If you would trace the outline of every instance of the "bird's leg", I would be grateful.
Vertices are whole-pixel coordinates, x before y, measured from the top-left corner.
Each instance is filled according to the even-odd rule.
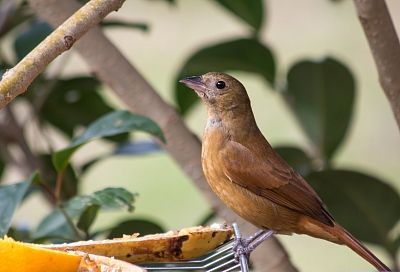
[[[238,260],[242,257],[240,256],[244,256],[247,258],[249,257],[250,253],[264,241],[266,240],[275,233],[274,231],[270,230],[260,230],[253,235],[247,238],[242,238],[240,234],[238,236],[235,231],[235,239],[234,250],[236,254],[235,255],[236,259]],[[235,230],[235,225],[237,226],[238,225],[234,224],[234,228]]]
[[[275,233],[273,230],[261,230],[262,234],[261,232],[260,235],[259,235],[254,239],[248,243],[247,247],[246,247],[249,252],[248,254],[249,254],[263,242],[266,240]],[[249,239],[251,238],[253,237],[249,237]]]

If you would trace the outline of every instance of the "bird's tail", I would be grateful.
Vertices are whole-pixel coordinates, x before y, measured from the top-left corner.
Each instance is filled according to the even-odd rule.
[[[347,246],[371,264],[379,271],[391,271],[389,267],[388,267],[382,262],[353,236],[346,230],[344,228],[337,224],[335,224],[334,231],[337,237]]]

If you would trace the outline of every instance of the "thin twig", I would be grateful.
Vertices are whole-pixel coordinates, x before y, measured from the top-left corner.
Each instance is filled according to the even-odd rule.
[[[54,194],[56,201],[59,201],[60,199],[61,192],[63,180],[64,180],[64,175],[65,171],[63,170],[58,173],[57,172],[56,182],[54,190]]]
[[[46,193],[52,205],[56,206],[57,202],[57,200],[55,196],[53,191],[48,185],[41,182],[37,184],[42,190],[42,191]]]
[[[400,67],[400,43],[397,35],[386,4],[384,0],[354,0],[358,15],[366,36],[376,64],[380,83],[391,105],[398,126],[400,129],[400,79],[399,75]]]
[[[37,76],[40,73],[44,70],[49,63],[62,53],[70,49],[75,42],[79,39],[91,28],[103,19],[107,14],[120,8],[125,0],[92,0],[76,12],[54,31],[32,51],[26,56],[13,68],[5,72],[0,83],[0,108],[4,107],[13,99],[20,94],[26,91],[28,87]]]

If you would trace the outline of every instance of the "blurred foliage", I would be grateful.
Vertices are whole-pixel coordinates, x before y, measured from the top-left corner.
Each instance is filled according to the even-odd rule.
[[[400,201],[398,192],[386,183],[372,175],[350,170],[336,169],[333,162],[338,149],[342,147],[350,128],[355,103],[357,98],[356,81],[352,72],[342,61],[332,56],[321,56],[321,60],[303,59],[295,63],[285,72],[280,69],[269,45],[257,39],[265,22],[264,6],[267,1],[223,0],[213,0],[222,8],[252,29],[250,35],[209,44],[194,51],[181,66],[174,77],[176,101],[183,118],[198,101],[198,97],[178,83],[178,79],[211,71],[242,71],[260,76],[274,90],[281,96],[289,110],[295,115],[309,142],[307,147],[293,145],[276,147],[277,152],[298,171],[307,178],[320,195],[336,218],[358,238],[382,247],[393,257],[400,246],[400,236],[393,231],[399,220]],[[103,99],[100,82],[92,76],[80,75],[69,78],[62,78],[59,73],[50,77],[43,73],[30,87],[30,91],[16,99],[25,103],[38,121],[41,137],[46,138],[45,129],[50,128],[59,131],[70,143],[65,149],[54,152],[50,144],[48,154],[35,154],[42,179],[36,173],[23,182],[0,187],[0,235],[7,233],[17,239],[39,242],[50,241],[69,241],[92,238],[106,234],[109,238],[137,232],[146,234],[166,231],[163,227],[151,220],[128,218],[122,222],[113,224],[109,229],[95,232],[91,229],[100,211],[122,209],[132,210],[136,195],[121,188],[108,188],[83,196],[79,194],[80,177],[90,166],[104,157],[80,164],[71,163],[70,158],[79,147],[96,138],[111,139],[115,151],[105,156],[124,155],[140,155],[159,151],[159,147],[153,142],[127,142],[126,132],[142,131],[162,140],[163,135],[159,127],[151,120],[125,111],[117,111]],[[51,32],[51,27],[33,17],[25,1],[15,1],[5,14],[4,24],[0,25],[0,38],[14,32],[13,40],[15,60],[0,53],[1,73],[27,54]],[[26,195],[38,189],[55,209],[33,230],[10,225],[13,213],[19,204],[26,199]],[[103,27],[123,27],[138,31],[150,31],[146,22],[133,22],[106,20],[102,23]],[[10,162],[6,153],[0,152],[0,178],[4,168]],[[211,210],[199,223],[205,224],[216,215]],[[14,142],[6,137],[4,132],[0,132],[0,140]],[[166,0],[167,3],[177,5],[176,1]],[[0,2],[0,8],[5,9],[4,2]],[[83,132],[76,137],[77,130]]]
[[[229,11],[234,15],[241,19],[254,29],[256,33],[260,31],[264,20],[264,1],[262,0],[242,1],[244,0],[214,0],[221,5]]]
[[[317,155],[326,160],[330,159],[344,138],[351,120],[354,105],[355,89],[355,81],[351,72],[345,65],[334,59],[327,58],[321,61],[302,61],[295,64],[289,69],[287,76],[287,85],[285,91],[285,96],[306,134],[312,142],[317,151]]]
[[[48,139],[45,129],[50,127],[61,132],[65,137],[71,141],[70,145],[60,151],[41,154],[36,154],[37,165],[40,166],[41,179],[36,172],[27,181],[0,187],[0,209],[1,213],[0,228],[1,236],[5,234],[20,240],[40,242],[50,241],[54,242],[73,241],[92,238],[107,232],[117,233],[125,226],[117,223],[114,228],[100,232],[92,232],[91,228],[99,212],[124,208],[133,211],[133,204],[136,195],[121,188],[109,188],[87,195],[79,195],[79,186],[80,176],[88,169],[80,165],[72,165],[69,160],[73,153],[86,143],[94,139],[100,138],[114,142],[116,154],[129,138],[128,132],[139,131],[147,133],[164,141],[164,137],[159,127],[150,119],[124,111],[119,111],[112,107],[105,101],[101,92],[102,83],[92,76],[84,75],[79,75],[69,78],[60,77],[61,70],[56,76],[49,77],[45,74],[38,77],[30,87],[31,91],[17,98],[16,102],[23,101],[29,105],[30,110],[38,121],[42,137]],[[52,28],[46,23],[37,19],[32,15],[28,6],[24,0],[20,3],[16,1],[8,7],[4,2],[0,3],[0,9],[7,8],[8,12],[5,22],[0,29],[0,37],[6,35],[14,29],[18,30],[14,36],[13,47],[16,59],[13,60],[0,53],[1,68],[6,69],[12,67],[52,32]],[[54,206],[54,210],[42,220],[35,230],[22,228],[17,226],[10,227],[12,216],[18,205],[26,199],[29,194],[37,191],[42,192],[44,197]],[[140,23],[115,20],[106,20],[100,25],[104,27],[125,28],[142,31],[148,31],[149,27],[146,23]],[[135,232],[148,233],[156,229],[157,224],[143,220],[131,222],[129,226],[134,227]],[[0,177],[5,167],[8,163],[6,153],[0,153]],[[15,139],[4,139],[13,144]],[[75,137],[75,132],[85,130]],[[131,155],[136,152],[126,152]],[[141,154],[146,153],[144,148]]]
[[[123,133],[137,130],[149,133],[163,141],[165,140],[161,130],[156,123],[146,117],[130,113],[127,111],[116,111],[100,118],[89,126],[87,128],[85,132],[77,138],[73,139],[69,146],[63,149],[58,151],[53,154],[53,163],[57,171],[63,171],[69,163],[69,160],[75,151],[85,144],[94,139],[108,136],[112,136]]]
[[[290,165],[303,176],[310,172],[311,172],[313,167],[311,158],[300,148],[293,146],[279,146],[274,148],[275,150],[285,161],[290,162]]]
[[[89,228],[94,222],[97,215],[100,210],[114,210],[123,208],[127,208],[128,211],[133,211],[133,203],[135,200],[135,195],[121,188],[107,188],[100,191],[95,192],[89,195],[76,196],[58,206],[58,209],[55,210],[42,220],[32,238],[42,240],[40,241],[50,240],[57,241],[61,240],[68,241],[81,240],[89,238]]]
[[[306,178],[310,183],[318,192],[328,207],[334,214],[337,220],[347,228],[351,233],[355,233],[359,239],[370,243],[377,244],[387,249],[392,255],[396,253],[394,240],[390,238],[390,233],[394,228],[398,220],[398,216],[400,209],[400,197],[393,188],[378,178],[354,171],[337,169],[310,173]]]
[[[35,172],[28,180],[13,184],[9,185],[4,185],[0,187],[0,212],[1,216],[0,225],[0,237],[3,237],[7,233],[11,223],[11,219],[18,205],[19,205],[28,189],[32,181],[37,175]]]

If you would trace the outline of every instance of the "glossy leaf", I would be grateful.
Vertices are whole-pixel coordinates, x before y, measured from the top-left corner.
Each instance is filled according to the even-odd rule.
[[[1,157],[0,160],[0,183],[1,181],[2,175],[4,171],[6,165],[5,164],[2,159]]]
[[[86,208],[81,215],[78,221],[77,226],[79,229],[83,231],[87,234],[89,233],[89,229],[94,222],[97,216],[100,206],[96,204],[94,204],[87,207]]]
[[[188,76],[199,75],[212,71],[242,71],[254,73],[259,75],[266,80],[269,84],[273,85],[275,80],[275,63],[274,58],[270,49],[264,45],[253,39],[237,39],[209,46],[194,53],[185,63],[178,74],[176,78],[175,94],[178,105],[182,114],[186,113],[198,99],[194,92],[190,90],[178,81],[183,78]]]
[[[132,211],[136,195],[122,188],[107,188],[88,195],[81,196],[77,196],[68,201],[63,204],[63,208],[71,220],[75,223],[76,221],[80,222],[82,228],[88,230],[90,226],[94,221],[97,211],[91,210],[88,214],[91,218],[85,222],[82,216],[90,206],[97,206],[102,210],[113,210],[126,208],[128,211]],[[42,220],[33,236],[34,238],[45,237],[53,237],[65,239],[74,239],[79,238],[74,236],[74,233],[68,223],[64,214],[58,209],[57,209]]]
[[[388,235],[400,218],[400,197],[394,188],[374,177],[353,171],[341,170],[329,170],[325,171],[311,173],[307,178],[326,204],[336,220],[359,239],[368,242],[381,245],[389,250],[390,246]]]
[[[244,0],[214,0],[232,13],[237,16],[253,28],[254,28],[256,32],[260,31],[263,21],[264,13],[263,0],[250,0],[252,1]]]
[[[17,241],[28,242],[31,240],[31,234],[29,229],[26,225],[26,227],[10,227],[6,235],[9,237],[10,237]]]
[[[140,30],[144,32],[148,32],[149,31],[149,27],[148,24],[144,23],[133,22],[129,22],[117,20],[105,20],[100,23],[101,26],[109,28],[110,27],[128,28]]]
[[[329,160],[342,142],[347,132],[352,115],[355,95],[355,83],[354,78],[350,70],[343,64],[331,58],[327,58],[321,61],[302,61],[295,64],[289,71],[287,78],[287,89],[286,96],[295,114],[310,140],[320,152],[322,157]]]
[[[81,136],[75,138],[69,146],[53,154],[53,163],[57,171],[63,171],[68,164],[70,158],[77,149],[86,143],[92,140],[108,136],[111,136],[127,132],[136,131],[143,131],[155,136],[164,141],[165,140],[161,130],[156,123],[146,117],[134,114],[127,111],[115,111],[100,118],[90,125]]]
[[[35,180],[39,178],[36,172],[30,176],[28,180],[13,184],[0,186],[0,237],[2,237],[7,233],[10,226],[12,218],[17,208],[21,202],[31,183]]]
[[[66,220],[65,216],[58,208],[45,217],[40,223],[36,229],[32,234],[32,238],[37,241],[44,241],[52,239],[61,239],[67,241],[72,241],[77,240],[81,237],[76,237],[74,232],[72,228],[68,224]],[[71,211],[67,210],[67,215],[72,218],[75,218],[79,216],[79,214],[73,213],[75,211]]]
[[[306,153],[302,150],[296,147],[292,146],[280,146],[278,147],[274,147],[274,150],[292,167],[303,176],[309,173],[312,169],[312,164],[311,160]]]
[[[136,233],[140,233],[141,236],[151,234],[164,233],[165,231],[166,230],[157,223],[148,220],[142,219],[133,219],[121,222],[112,229],[108,235],[107,239],[119,238],[124,236],[122,235],[130,235]]]
[[[39,111],[40,117],[53,125],[71,137],[76,127],[84,126],[85,127],[101,116],[114,110],[114,109],[107,104],[99,93],[98,91],[101,85],[99,81],[91,77],[74,77],[76,78],[64,79],[59,79],[49,94],[42,107]],[[46,88],[38,88],[34,94],[37,98],[42,95]]]
[[[14,42],[14,49],[16,53],[18,60],[19,61],[35,48],[38,44],[48,36],[53,30],[51,26],[45,22],[41,21],[36,21],[31,23],[28,28],[23,31],[19,33]]]

